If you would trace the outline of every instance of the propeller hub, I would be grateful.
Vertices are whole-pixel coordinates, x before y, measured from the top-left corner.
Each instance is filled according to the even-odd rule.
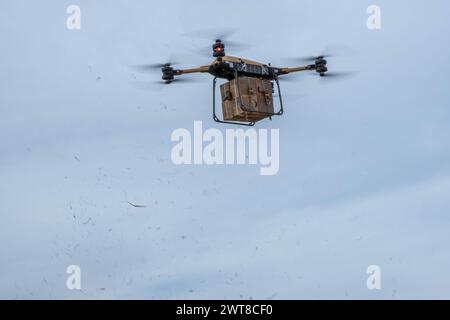
[[[315,68],[316,72],[320,74],[320,76],[324,76],[325,74],[328,70],[327,66],[327,62],[324,58],[323,56],[318,56],[315,60]]]
[[[162,73],[162,78],[165,82],[167,84],[174,80],[174,71],[172,67],[170,66],[171,64],[169,63],[165,63],[161,69]]]
[[[225,55],[225,46],[220,39],[217,39],[215,43],[212,46],[213,52],[213,56],[216,58],[224,57]]]

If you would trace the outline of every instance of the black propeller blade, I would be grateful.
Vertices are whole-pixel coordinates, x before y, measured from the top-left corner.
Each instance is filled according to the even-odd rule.
[[[315,60],[320,58],[325,59],[332,57],[332,55],[328,54],[323,54],[325,55],[313,56],[306,56],[294,58],[291,58],[283,59],[291,63],[296,65],[301,64],[311,64],[315,62]]]
[[[177,77],[172,80],[168,81],[159,81],[160,84],[170,84],[174,82],[179,83],[198,83],[201,81],[198,79],[193,78],[189,78],[188,79],[189,75],[187,76],[177,78],[179,77]]]
[[[354,71],[340,71],[336,72],[326,72],[321,74],[317,73],[309,73],[309,75],[320,77],[320,82],[324,83],[328,83],[338,81],[344,80],[352,78],[358,74],[358,72]]]
[[[319,76],[323,78],[331,78],[335,79],[348,78],[356,75],[357,73],[358,72],[350,71],[346,72],[342,71],[344,72],[327,72],[321,75],[316,73],[312,75],[314,75]]]
[[[344,72],[326,72],[321,74],[314,72],[307,72],[306,74],[303,72],[284,75],[280,76],[278,79],[283,82],[296,82],[301,81],[301,77],[306,75],[318,77],[328,80],[326,82],[338,80],[342,80],[346,79],[351,78],[357,75],[357,72],[353,71],[347,71],[349,72],[342,71]]]
[[[178,65],[181,63],[175,62],[169,62],[165,63],[161,63],[147,64],[135,65],[131,67],[137,71],[144,72],[161,72],[161,68],[168,66]]]
[[[322,77],[334,78],[347,77],[351,76],[356,74],[356,72],[326,72]]]
[[[138,80],[130,81],[130,85],[131,85],[137,89],[144,90],[155,90],[155,88],[163,87],[164,86],[170,84],[174,82],[177,83],[186,84],[199,83],[200,81],[199,79],[193,78],[184,78],[179,77],[181,78],[174,78],[174,79],[170,81],[158,80],[150,81],[152,80],[146,81],[140,81]]]

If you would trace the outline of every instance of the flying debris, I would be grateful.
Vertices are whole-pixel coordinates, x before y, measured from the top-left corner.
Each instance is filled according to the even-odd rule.
[[[130,203],[132,202],[127,201],[127,203],[136,208],[145,208],[146,206],[145,205],[141,205]]]

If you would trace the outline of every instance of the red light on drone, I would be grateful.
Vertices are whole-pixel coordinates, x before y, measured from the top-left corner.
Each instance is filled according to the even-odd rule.
[[[219,58],[219,57],[223,57],[225,54],[225,48],[223,44],[219,41],[217,41],[213,46],[213,56]]]

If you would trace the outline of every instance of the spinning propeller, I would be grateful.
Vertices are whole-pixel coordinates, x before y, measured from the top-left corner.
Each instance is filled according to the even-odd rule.
[[[208,41],[213,42],[212,49],[212,56],[216,58],[225,56],[225,48],[229,49],[233,51],[239,51],[247,49],[249,46],[246,44],[230,40],[230,37],[238,31],[235,29],[220,29],[216,30],[208,30],[196,31],[184,34],[184,36],[194,39],[203,39]],[[195,52],[203,56],[211,56],[211,47],[203,47],[200,49],[195,50]]]

